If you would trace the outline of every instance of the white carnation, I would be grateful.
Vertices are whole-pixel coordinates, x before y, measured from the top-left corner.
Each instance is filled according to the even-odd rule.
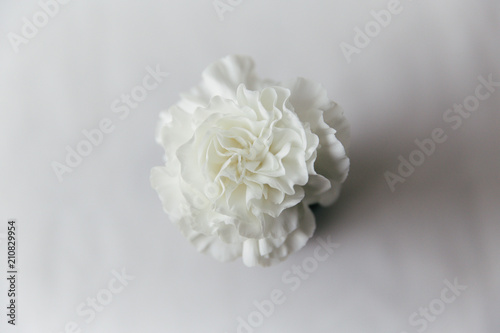
[[[337,197],[348,172],[349,162],[345,149],[349,136],[349,128],[341,108],[329,99],[324,88],[320,85],[301,78],[283,83],[260,79],[254,74],[252,58],[241,56],[228,56],[209,66],[202,74],[202,82],[184,95],[178,103],[162,113],[156,139],[165,149],[165,165],[151,170],[151,184],[158,193],[167,214],[199,251],[207,253],[224,262],[241,256],[246,266],[262,265],[267,266],[283,260],[291,253],[303,247],[315,230],[315,219],[308,206],[312,204],[330,205]]]

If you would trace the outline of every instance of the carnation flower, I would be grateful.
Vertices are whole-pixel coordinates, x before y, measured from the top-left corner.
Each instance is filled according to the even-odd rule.
[[[164,209],[172,221],[200,252],[204,252],[223,262],[241,257],[246,266],[267,266],[278,262],[304,246],[315,230],[315,219],[308,205],[314,204],[329,205],[335,201],[348,172],[349,162],[346,152],[349,136],[349,127],[341,108],[327,97],[325,89],[319,84],[300,78],[287,82],[276,82],[258,78],[254,71],[254,63],[250,57],[231,55],[216,62],[203,71],[201,83],[182,96],[179,102],[161,113],[156,139],[165,148],[165,165],[153,168],[151,172],[151,185],[158,193]]]

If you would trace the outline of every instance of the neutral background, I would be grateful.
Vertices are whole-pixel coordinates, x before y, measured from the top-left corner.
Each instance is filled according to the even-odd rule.
[[[236,332],[238,315],[245,319],[255,309],[254,302],[268,299],[273,288],[283,290],[287,299],[254,331],[261,332],[415,333],[419,327],[409,325],[408,316],[440,297],[446,278],[468,288],[433,321],[425,332],[495,333],[500,331],[500,140],[500,88],[454,131],[443,119],[444,112],[474,93],[480,74],[500,82],[500,2],[483,0],[401,0],[402,12],[348,63],[339,46],[343,42],[353,44],[355,26],[362,28],[373,19],[369,11],[387,8],[388,1],[336,1],[244,0],[220,20],[211,0],[145,1],[73,1],[60,6],[59,12],[15,53],[7,33],[21,34],[24,16],[31,21],[40,8],[36,1],[1,1],[0,8],[0,234],[5,234],[7,219],[16,218],[19,225],[20,266],[18,332],[65,332],[66,323],[74,321],[82,332]],[[323,83],[332,98],[342,105],[352,126],[351,173],[338,202],[330,208],[315,210],[319,226],[314,237],[331,238],[341,246],[292,292],[281,275],[314,253],[316,239],[281,264],[270,268],[246,268],[240,261],[224,264],[197,253],[168,220],[148,180],[151,167],[162,164],[162,150],[153,140],[159,111],[176,102],[179,94],[199,81],[201,71],[210,63],[232,52],[254,56],[260,76],[281,80],[302,76]],[[448,139],[392,193],[383,176],[386,171],[397,173],[399,154],[406,158],[416,147],[414,140],[428,138],[434,128],[443,128]],[[50,163],[64,163],[67,145],[73,148],[84,138],[82,131],[96,128],[103,117],[111,119],[115,127],[81,164],[59,182]],[[125,120],[111,111],[111,102],[141,83],[148,65],[171,73]],[[107,287],[114,270],[124,269],[135,278],[88,324],[75,308]],[[7,332],[5,310],[5,240],[1,240],[1,332]]]

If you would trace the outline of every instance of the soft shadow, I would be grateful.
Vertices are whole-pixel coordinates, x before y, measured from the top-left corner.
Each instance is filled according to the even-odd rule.
[[[328,207],[322,207],[318,205],[310,206],[316,218],[317,228],[313,237],[324,236],[336,231],[341,225],[353,222],[344,220],[351,210],[361,209],[363,200],[373,200],[379,197],[381,201],[390,202],[390,196],[398,196],[399,192],[411,190],[419,192],[425,192],[444,184],[459,181],[464,181],[461,159],[463,158],[460,141],[450,140],[438,146],[435,153],[427,159],[423,165],[416,168],[414,175],[410,176],[404,184],[398,184],[396,192],[392,193],[384,178],[384,173],[388,171],[395,172],[399,164],[398,155],[406,156],[417,147],[413,142],[414,138],[400,138],[397,144],[391,145],[383,140],[371,142],[367,144],[360,142],[353,142],[350,152],[351,165],[349,175],[343,186],[338,200],[332,205]],[[450,171],[450,165],[456,166]],[[428,163],[432,164],[430,169]]]

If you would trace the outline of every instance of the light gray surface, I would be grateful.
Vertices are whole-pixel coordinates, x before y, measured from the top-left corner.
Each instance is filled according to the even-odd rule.
[[[24,15],[30,19],[40,9],[35,1],[0,3],[0,154],[0,233],[5,233],[6,219],[17,218],[20,230],[19,332],[64,332],[66,323],[75,321],[83,332],[236,332],[238,315],[246,318],[255,308],[252,302],[269,299],[272,289],[282,289],[286,298],[255,332],[279,332],[412,333],[422,326],[410,326],[408,317],[440,296],[446,279],[468,286],[429,326],[425,332],[491,333],[500,331],[500,250],[500,204],[500,87],[455,131],[443,119],[444,112],[474,93],[480,75],[500,81],[500,4],[496,1],[419,1],[401,0],[403,10],[348,64],[339,46],[341,42],[353,42],[355,26],[363,27],[371,20],[370,11],[386,8],[388,1],[294,1],[244,0],[220,21],[211,1],[100,1],[73,1],[63,7],[37,35],[15,53],[7,37],[8,32],[20,33]],[[198,82],[202,70],[213,61],[231,52],[253,55],[260,75],[279,80],[302,76],[323,83],[332,98],[343,106],[352,126],[352,170],[340,199],[332,208],[315,210],[319,226],[315,238],[331,238],[341,246],[293,292],[281,276],[313,255],[318,241],[314,240],[278,267],[249,269],[240,262],[222,264],[205,255],[198,254],[167,219],[149,182],[149,169],[162,162],[162,149],[154,143],[154,130],[159,111],[176,102],[179,93]],[[384,171],[397,171],[399,154],[407,158],[416,147],[413,140],[428,138],[434,128],[442,128],[448,137],[393,194],[384,180]],[[102,118],[112,119],[115,129],[60,183],[50,165],[54,161],[64,162],[67,144],[74,148],[84,137],[80,131],[97,127]],[[147,66],[157,66],[171,74],[124,120],[111,111],[111,102],[143,81]],[[96,295],[113,279],[112,271],[124,269],[135,278],[88,324],[76,311],[79,304]],[[5,271],[5,240],[1,240],[1,269]],[[0,311],[0,331],[6,330],[4,310]],[[5,280],[1,279],[2,310],[5,297]]]

